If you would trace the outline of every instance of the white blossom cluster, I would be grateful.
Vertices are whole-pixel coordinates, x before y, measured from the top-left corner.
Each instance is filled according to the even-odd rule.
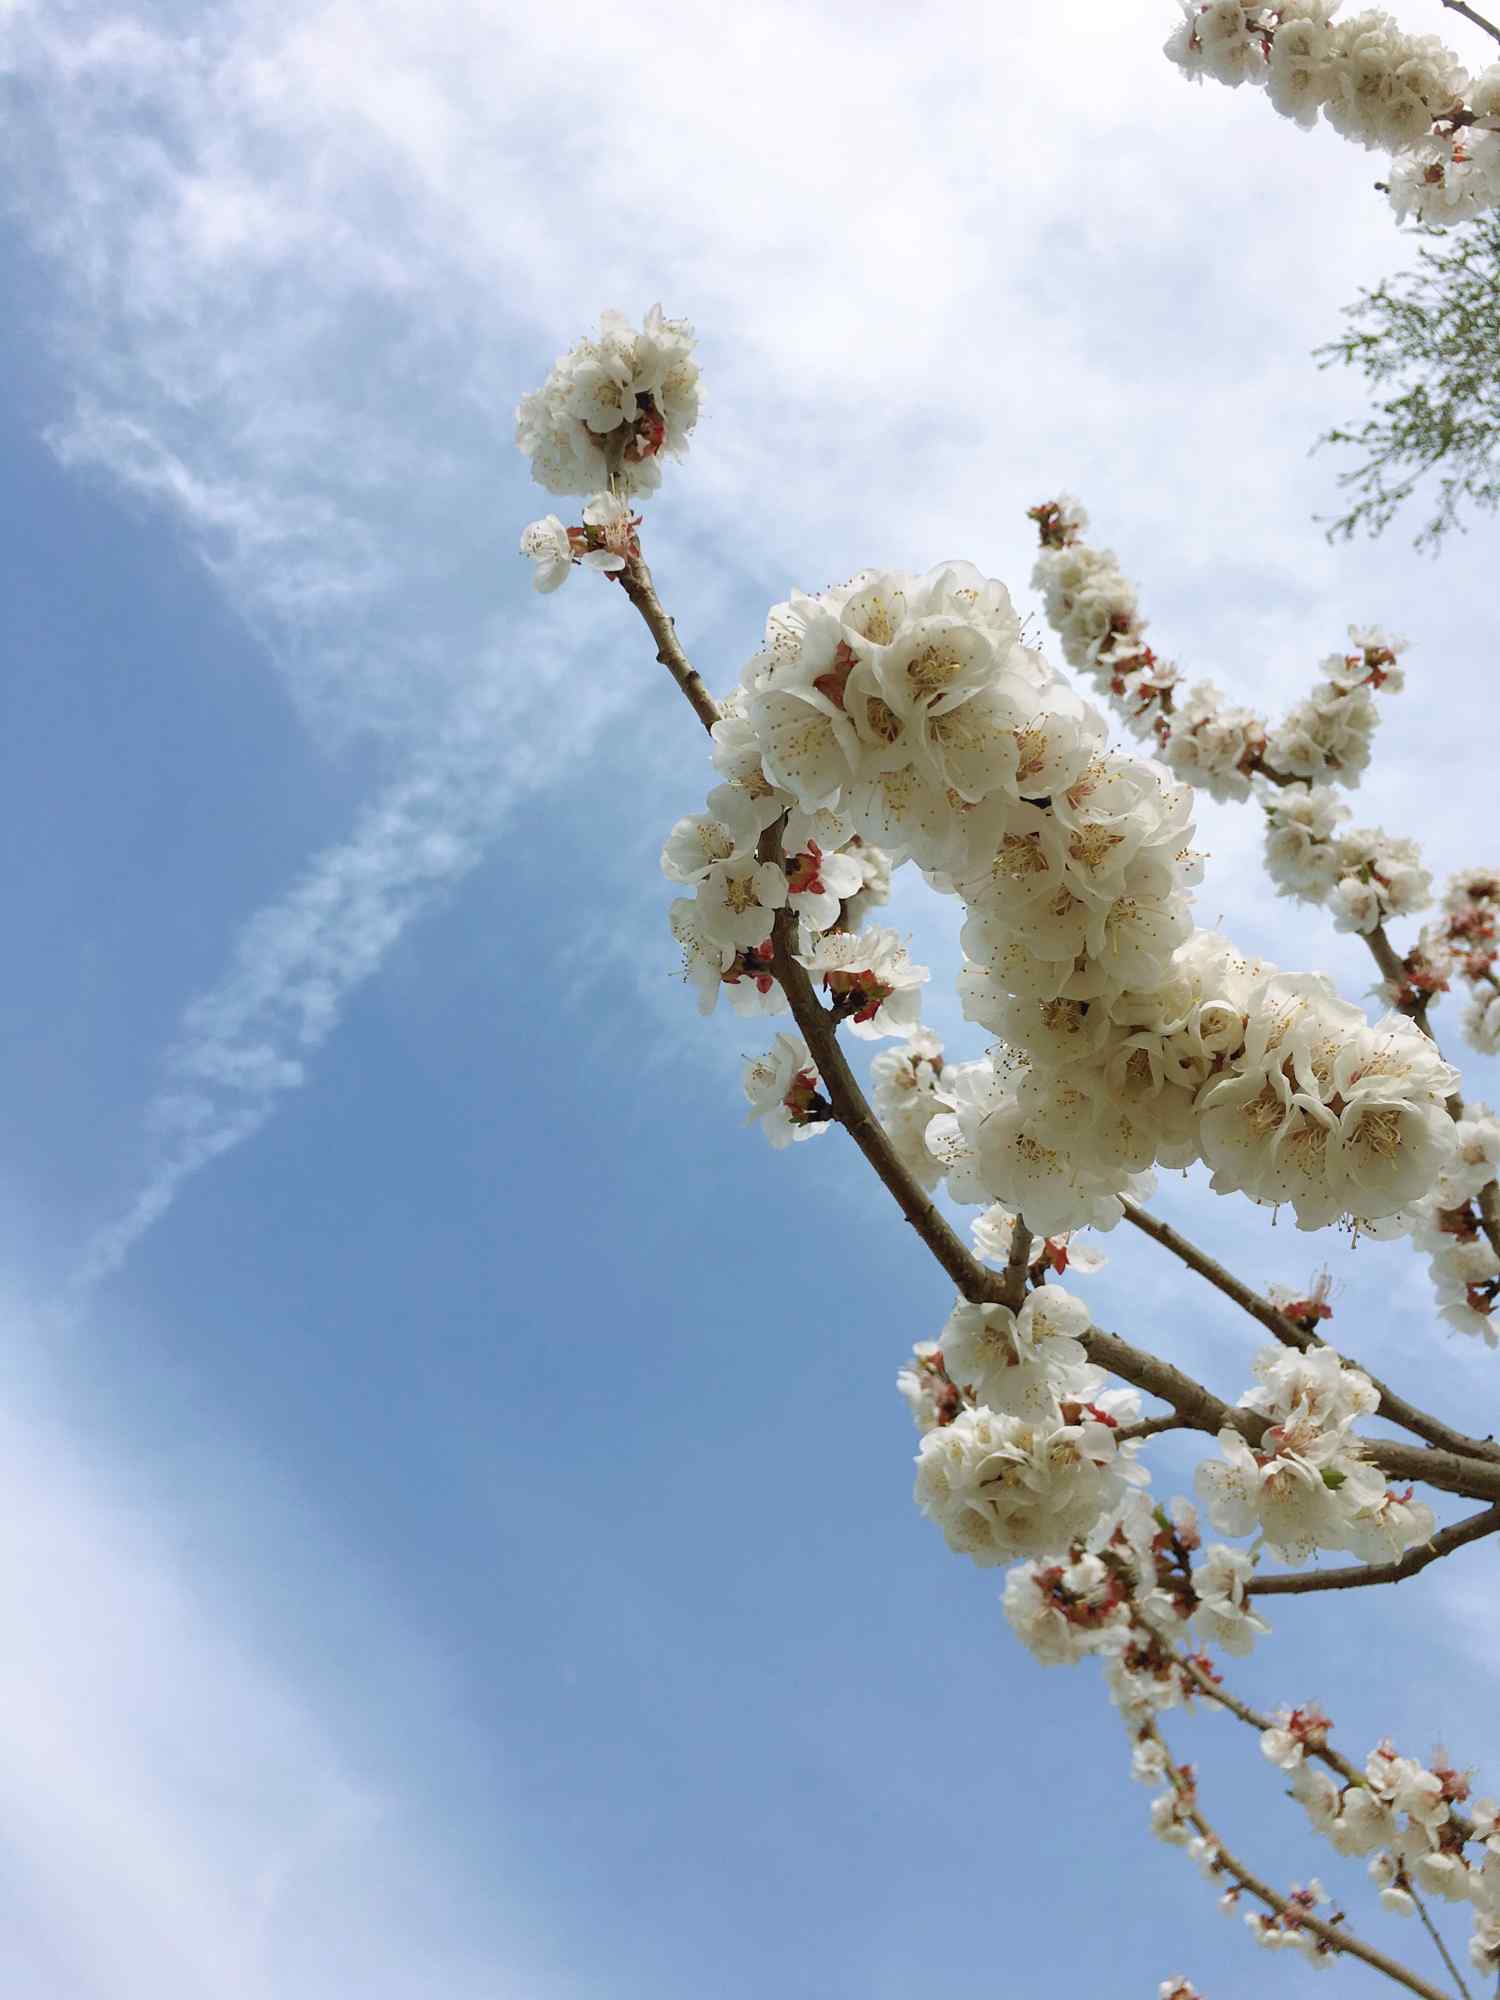
[[[818,1095],[821,1080],[803,1039],[781,1034],[768,1053],[748,1064],[742,1081],[751,1108],[747,1122],[759,1122],[771,1145],[779,1149],[795,1141],[806,1140],[825,1130],[832,1111],[827,1101]]]
[[[1458,872],[1447,885],[1440,917],[1424,927],[1417,949],[1407,957],[1408,980],[1420,991],[1440,992],[1456,978],[1467,984],[1469,995],[1462,1019],[1464,1038],[1482,1055],[1500,1054],[1500,910],[1500,870],[1476,868]]]
[[[522,533],[519,550],[533,561],[533,585],[541,593],[558,589],[576,565],[611,574],[639,552],[630,500],[654,491],[660,483],[662,454],[682,458],[700,410],[701,387],[690,325],[666,317],[656,304],[638,330],[617,311],[605,311],[596,337],[583,339],[554,364],[543,386],[523,396],[516,413],[516,445],[530,458],[533,477],[551,493],[586,496],[581,525],[568,526],[555,514],[533,521]]]
[[[1156,987],[1035,1001],[1000,992],[993,965],[970,966],[961,979],[966,1011],[1003,1035],[1013,1054],[956,1069],[948,1089],[955,1108],[929,1126],[929,1143],[946,1163],[949,1193],[963,1202],[997,1198],[1020,1210],[1040,1233],[1113,1221],[1134,1174],[1205,1160],[1218,1192],[1241,1191],[1262,1204],[1288,1203],[1303,1229],[1323,1227],[1345,1214],[1387,1216],[1431,1190],[1455,1145],[1445,1101],[1457,1078],[1419,1029],[1395,1012],[1373,1026],[1319,975],[1291,975],[1240,957],[1218,934],[1197,932],[1173,953]]]
[[[873,1105],[904,1167],[925,1191],[932,1192],[942,1180],[942,1168],[925,1141],[931,1120],[947,1107],[940,1091],[945,1059],[941,1039],[928,1028],[918,1028],[899,1048],[882,1050],[872,1061],[871,1072],[875,1087]]]
[[[1194,1567],[1192,1557],[1201,1549],[1195,1509],[1184,1499],[1155,1509],[1135,1491],[1083,1541],[1052,1557],[1023,1563],[1008,1574],[1003,1600],[1006,1616],[1021,1643],[1044,1665],[1071,1665],[1090,1655],[1102,1655],[1112,1700],[1132,1729],[1181,1701],[1185,1687],[1177,1649],[1193,1636],[1242,1656],[1271,1628],[1251,1607],[1246,1591],[1255,1559],[1245,1552],[1214,1543]],[[1149,1757],[1135,1775],[1149,1781],[1160,1780],[1161,1768]]]
[[[1150,758],[1105,748],[1105,722],[1027,648],[1003,586],[956,562],[922,575],[868,572],[815,598],[797,594],[769,614],[766,639],[713,733],[720,783],[703,816],[678,823],[662,860],[668,874],[696,892],[673,906],[672,925],[705,1009],[726,982],[742,1012],[778,1007],[769,940],[777,912],[790,903],[799,918],[794,952],[857,1036],[909,1035],[927,970],[912,965],[894,932],[847,929],[851,888],[872,847],[894,862],[910,859],[965,904],[963,1010],[1005,1045],[986,1059],[926,1071],[900,1142],[913,1153],[917,1122],[956,1200],[1005,1204],[1043,1238],[1118,1219],[1121,1194],[1144,1192],[1151,1167],[1208,1162],[1217,1188],[1292,1207],[1302,1228],[1393,1212],[1429,1191],[1452,1143],[1443,1101],[1454,1080],[1423,1035],[1397,1013],[1372,1026],[1321,979],[1242,959],[1222,937],[1193,930],[1187,893],[1200,871],[1190,844],[1192,792]],[[1391,658],[1373,639],[1346,676],[1365,699],[1366,656]],[[785,814],[780,861],[765,859],[764,833]]]
[[[1470,1775],[1451,1766],[1443,1752],[1436,1753],[1431,1767],[1399,1754],[1385,1741],[1368,1756],[1361,1781],[1313,1760],[1326,1740],[1328,1720],[1314,1710],[1285,1712],[1280,1725],[1262,1734],[1262,1752],[1290,1776],[1290,1792],[1302,1805],[1315,1829],[1343,1856],[1371,1856],[1369,1871],[1385,1907],[1401,1915],[1415,1912],[1415,1892],[1473,1906],[1475,1923],[1469,1951],[1474,1967],[1493,1975],[1500,1967],[1500,1808],[1493,1799],[1474,1800],[1467,1816],[1460,1810],[1470,1799]]]
[[[1427,907],[1432,897],[1432,877],[1423,865],[1417,842],[1372,828],[1341,829],[1349,810],[1325,789],[1288,788],[1262,797],[1266,815],[1265,866],[1279,892],[1300,901],[1324,904],[1332,911],[1336,930],[1369,934],[1389,918],[1413,914]]]
[[[1271,1551],[1292,1564],[1306,1562],[1318,1548],[1347,1550],[1366,1562],[1390,1561],[1435,1532],[1435,1516],[1426,1503],[1390,1490],[1353,1427],[1358,1418],[1376,1411],[1380,1399],[1369,1378],[1324,1345],[1303,1350],[1265,1349],[1254,1363],[1259,1385],[1240,1398],[1239,1406],[1269,1420],[1255,1445],[1229,1425],[1219,1432],[1220,1458],[1199,1464],[1194,1483],[1215,1527],[1232,1536],[1259,1534]]]
[[[1493,1202],[1493,1185],[1500,1170],[1500,1120],[1483,1103],[1468,1106],[1454,1126],[1456,1149],[1430,1192],[1405,1210],[1374,1225],[1370,1233],[1386,1237],[1405,1233],[1428,1258],[1440,1318],[1458,1331],[1482,1338],[1488,1347],[1500,1346],[1500,1316],[1494,1312],[1500,1293],[1500,1257],[1490,1239],[1482,1203]]]
[[[1378,715],[1373,690],[1399,691],[1403,677],[1395,662],[1405,643],[1375,629],[1350,628],[1352,651],[1323,661],[1323,677],[1275,728],[1249,709],[1229,702],[1211,681],[1181,689],[1177,667],[1160,659],[1146,641],[1135,588],[1121,570],[1114,554],[1082,540],[1089,519],[1080,502],[1066,495],[1028,510],[1038,527],[1041,546],[1031,578],[1069,664],[1090,678],[1138,736],[1152,738],[1173,775],[1221,800],[1244,800],[1259,776],[1301,780],[1306,787],[1335,783],[1354,786],[1367,765]]]
[[[1263,86],[1276,111],[1309,129],[1322,118],[1351,142],[1393,155],[1388,194],[1397,216],[1434,224],[1458,223],[1500,203],[1500,63],[1473,80],[1437,36],[1408,34],[1384,11],[1370,10],[1335,20],[1338,0],[1280,0],[1280,4],[1258,5],[1246,0],[1180,0],[1184,17],[1164,46],[1168,57],[1192,79]]]
[[[1091,1275],[1102,1269],[1107,1260],[1102,1252],[1077,1240],[1077,1231],[1062,1231],[1052,1235],[1035,1237],[1032,1245],[1030,1269],[1033,1280],[1039,1280],[1043,1272],[1058,1276],[1069,1270],[1079,1275]],[[1007,1263],[1017,1217],[999,1204],[994,1204],[971,1222],[971,1235],[976,1253],[983,1261],[1002,1266]]]
[[[959,1391],[959,1404],[947,1422],[935,1416],[921,1437],[914,1497],[920,1510],[941,1528],[950,1547],[983,1566],[1061,1551],[1086,1538],[1146,1474],[1135,1462],[1137,1442],[1116,1445],[1115,1432],[1140,1411],[1135,1391],[1106,1388],[1105,1372],[1087,1361],[1079,1336],[1088,1330],[1090,1315],[1084,1303],[1054,1285],[1031,1292],[1018,1312],[999,1304],[957,1303],[937,1343],[944,1378]],[[905,1389],[920,1424],[925,1413]]]

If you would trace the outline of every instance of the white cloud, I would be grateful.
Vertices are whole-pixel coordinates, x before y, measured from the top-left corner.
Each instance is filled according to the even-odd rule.
[[[7,1936],[6,2000],[323,2000],[334,1991],[390,2000],[438,1991],[457,2000],[541,1987],[516,1980],[526,1941],[505,1938],[506,1915],[458,1944],[443,1925],[445,1855],[424,1832],[398,1772],[353,1760],[337,1739],[351,1733],[352,1702],[331,1718],[285,1666],[273,1666],[224,1580],[199,1495],[173,1480],[168,1504],[140,1467],[109,1466],[88,1426],[60,1425],[33,1379],[41,1328],[9,1298],[0,1317],[8,1396],[0,1417],[0,1590],[7,1634],[0,1652],[0,1816],[8,1858],[0,1914]],[[370,1600],[361,1607],[361,1639],[371,1660],[412,1650],[400,1631],[376,1629]],[[216,1446],[219,1520],[238,1474],[231,1450]],[[255,1510],[263,1524],[276,1499],[257,1470]],[[21,1945],[33,1923],[41,1939],[28,1974]],[[276,1634],[280,1654],[296,1656],[296,1635]]]

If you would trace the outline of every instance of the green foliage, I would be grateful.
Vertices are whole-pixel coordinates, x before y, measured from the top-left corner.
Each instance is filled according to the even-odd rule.
[[[1444,535],[1457,525],[1463,503],[1491,512],[1500,507],[1500,214],[1490,214],[1450,232],[1423,230],[1437,245],[1420,251],[1418,267],[1366,291],[1345,311],[1351,330],[1314,352],[1320,366],[1356,365],[1379,398],[1377,412],[1358,429],[1333,428],[1316,442],[1354,446],[1364,461],[1338,478],[1356,497],[1348,511],[1329,525],[1329,538],[1350,539],[1358,528],[1377,536],[1428,474],[1438,474],[1433,512],[1414,542],[1435,552]]]

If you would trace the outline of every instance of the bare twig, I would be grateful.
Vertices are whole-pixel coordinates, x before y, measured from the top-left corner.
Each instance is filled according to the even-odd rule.
[[[1219,1871],[1231,1877],[1238,1885],[1278,1917],[1290,1917],[1296,1926],[1310,1931],[1332,1950],[1358,1959],[1423,2000],[1452,2000],[1450,1996],[1428,1983],[1416,1973],[1360,1939],[1344,1925],[1326,1922],[1300,1906],[1296,1907],[1254,1874],[1229,1850],[1198,1807],[1193,1779],[1173,1762],[1160,1735],[1153,1724],[1149,1732],[1161,1746],[1166,1773],[1178,1795],[1181,1813],[1213,1850]]]
[[[674,623],[665,611],[656,592],[649,568],[640,557],[628,558],[625,568],[616,573],[619,583],[646,623],[657,643],[659,660],[669,671],[705,728],[710,730],[720,718],[720,711],[697,671],[688,659],[677,637]]]
[[[1441,0],[1441,4],[1446,8],[1459,14],[1481,30],[1500,42],[1500,28],[1481,15],[1465,0]]]
[[[1126,1220],[1171,1252],[1270,1331],[1282,1344],[1304,1351],[1318,1343],[1316,1338],[1176,1230],[1125,1196],[1120,1197]],[[1407,1402],[1340,1348],[1341,1356],[1368,1376],[1381,1399],[1378,1415],[1411,1431],[1431,1444],[1467,1456],[1483,1457],[1500,1462],[1500,1444],[1467,1436]]]
[[[1448,1947],[1433,1923],[1424,1901],[1413,1882],[1408,1878],[1407,1889],[1421,1920],[1451,1977],[1454,1981],[1463,2000],[1472,2000],[1468,1987],[1450,1953]]]
[[[1231,1273],[1208,1254],[1129,1197],[1119,1196],[1126,1221],[1167,1249],[1263,1325],[1283,1344],[1303,1351],[1316,1343],[1315,1337],[1304,1331],[1282,1311]]]
[[[1289,1595],[1399,1583],[1455,1550],[1500,1531],[1500,1506],[1491,1506],[1433,1535],[1426,1543],[1408,1550],[1401,1558],[1383,1564],[1362,1564],[1321,1571],[1296,1572],[1252,1579],[1246,1586],[1247,1595]]]
[[[1117,1445],[1191,1427],[1183,1417],[1174,1413],[1144,1420],[1121,1428],[1113,1434]]]
[[[872,1110],[842,1053],[833,1016],[818,1000],[809,977],[793,953],[795,916],[786,906],[777,914],[772,933],[773,955],[769,967],[782,987],[839,1121],[896,1200],[906,1218],[966,1299],[972,1302],[1002,1302],[1003,1277],[979,1263],[899,1159],[885,1129]],[[776,828],[771,831],[772,859],[781,852]]]
[[[1201,1694],[1259,1733],[1277,1726],[1274,1718],[1260,1713],[1235,1696],[1192,1658],[1181,1655],[1180,1664]],[[1350,1784],[1364,1786],[1367,1782],[1364,1775],[1351,1762],[1325,1743],[1306,1742],[1305,1753],[1323,1763]]]

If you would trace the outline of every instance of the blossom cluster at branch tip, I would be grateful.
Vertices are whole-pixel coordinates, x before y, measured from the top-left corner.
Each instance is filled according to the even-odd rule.
[[[1500,1164],[1500,1120],[1483,1103],[1470,1104],[1454,1125],[1455,1150],[1430,1191],[1395,1214],[1359,1226],[1375,1237],[1409,1236],[1415,1247],[1427,1256],[1440,1318],[1455,1330],[1480,1337],[1491,1349],[1500,1346],[1500,1316],[1494,1311],[1500,1296],[1500,1260],[1487,1228],[1483,1203],[1492,1196]]]
[[[555,362],[543,386],[523,396],[516,413],[516,443],[531,461],[533,477],[551,493],[585,495],[606,491],[623,499],[650,493],[660,484],[662,456],[682,457],[700,412],[701,388],[691,328],[686,321],[669,319],[656,304],[638,330],[616,310],[603,313],[597,335],[584,338]]]
[[[1469,998],[1461,1021],[1465,1039],[1482,1055],[1500,1054],[1500,887],[1500,870],[1473,868],[1457,872],[1446,886],[1440,915],[1423,929],[1417,950],[1408,957],[1407,981],[1426,993],[1444,990],[1455,978],[1467,985]]]
[[[1164,54],[1192,79],[1263,86],[1275,110],[1308,129],[1321,118],[1352,142],[1393,156],[1386,192],[1397,217],[1437,226],[1465,221],[1500,203],[1500,63],[1473,80],[1437,36],[1406,34],[1389,14],[1375,9],[1335,19],[1339,0],[1278,0],[1278,4],[1257,5],[1251,0],[1180,0],[1183,18],[1165,44]]]

